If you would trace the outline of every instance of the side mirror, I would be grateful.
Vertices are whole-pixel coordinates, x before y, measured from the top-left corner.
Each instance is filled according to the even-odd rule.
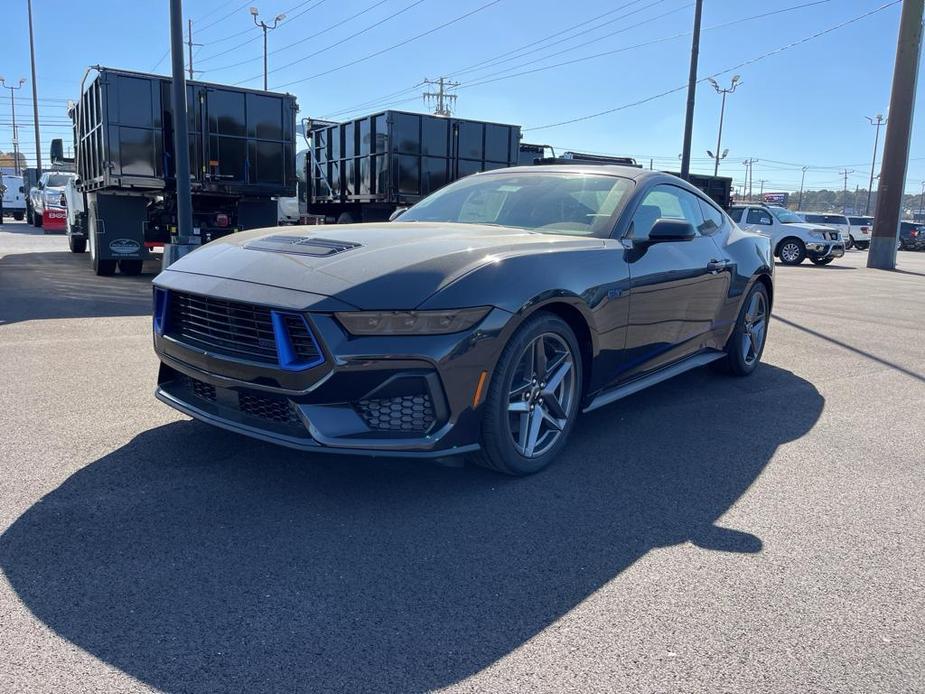
[[[389,222],[394,221],[406,212],[410,208],[406,207],[400,207],[391,213],[388,219]]]
[[[64,160],[64,154],[63,139],[59,138],[51,139],[50,152],[50,157],[52,162],[60,162]]]
[[[658,219],[648,234],[648,240],[653,243],[667,241],[687,241],[696,238],[696,232],[693,226],[687,221],[672,219]]]

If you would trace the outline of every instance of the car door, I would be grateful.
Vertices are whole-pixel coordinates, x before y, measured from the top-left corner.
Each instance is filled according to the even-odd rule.
[[[661,367],[707,347],[715,347],[714,328],[729,290],[729,260],[708,233],[713,222],[705,222],[698,196],[675,185],[659,184],[645,193],[635,211],[626,241],[629,248],[626,254],[630,276],[629,324],[624,365],[617,380],[624,380]],[[690,222],[696,232],[693,239],[653,242],[649,237],[650,230],[660,218]]]

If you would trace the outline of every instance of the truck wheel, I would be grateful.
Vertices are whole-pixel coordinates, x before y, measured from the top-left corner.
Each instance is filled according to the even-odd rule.
[[[336,224],[351,224],[355,222],[355,220],[352,213],[347,212],[343,212],[338,216]]]
[[[868,250],[871,242],[865,241],[861,242],[858,242],[855,244],[858,249],[863,251],[864,250]]]
[[[22,221],[24,218],[24,213],[22,212],[14,212],[13,215],[15,220],[18,221]]]
[[[778,248],[778,255],[782,263],[786,265],[798,265],[803,262],[806,256],[806,251],[804,243],[800,239],[791,237],[783,240]]]
[[[87,240],[83,238],[77,238],[73,236],[68,236],[68,242],[69,248],[72,253],[84,253],[86,250]]]
[[[854,240],[853,239],[849,234],[845,239],[844,243],[845,247],[845,250],[849,250],[855,246]]]
[[[42,219],[42,215],[37,214],[33,212],[33,226],[36,228],[41,228],[43,223]]]
[[[141,274],[143,267],[143,260],[139,259],[122,259],[118,261],[118,265],[120,273],[126,275],[133,276]]]
[[[113,276],[116,270],[116,260],[102,260],[97,257],[93,259],[93,268],[96,275],[101,276]]]
[[[33,224],[33,214],[31,208],[32,207],[27,207],[26,216],[26,220],[29,225]]]

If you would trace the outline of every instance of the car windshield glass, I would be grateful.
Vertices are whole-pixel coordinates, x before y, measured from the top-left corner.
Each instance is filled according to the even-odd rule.
[[[71,177],[69,176],[63,175],[57,174],[59,175],[52,175],[48,176],[46,185],[49,187],[61,187],[66,186]]]
[[[785,224],[796,223],[803,223],[804,219],[795,213],[783,208],[776,208],[770,207],[769,210],[780,222]]]
[[[515,227],[543,233],[608,237],[612,231],[614,214],[620,207],[634,184],[630,179],[606,175],[574,173],[537,173],[478,174],[449,185],[418,203],[399,218],[401,222],[440,222],[482,224]]]

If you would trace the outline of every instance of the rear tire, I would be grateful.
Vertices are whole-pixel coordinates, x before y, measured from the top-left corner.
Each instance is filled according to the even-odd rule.
[[[482,408],[481,450],[472,457],[477,465],[510,475],[521,476],[537,472],[550,464],[566,444],[579,410],[582,379],[581,352],[573,331],[565,321],[549,313],[539,312],[527,320],[512,337],[504,349],[492,374],[487,396]],[[544,372],[534,382],[533,375],[539,371]],[[527,454],[527,448],[532,448],[535,453]],[[517,433],[512,419],[518,423]]]
[[[102,260],[97,256],[93,258],[92,264],[95,274],[99,276],[111,276],[115,274],[117,264],[116,260]]]
[[[84,238],[77,238],[73,236],[68,236],[68,242],[69,248],[71,252],[77,254],[86,252],[87,240]]]
[[[119,272],[122,274],[132,276],[140,275],[143,268],[143,261],[139,259],[123,259],[118,261]]]
[[[849,235],[848,235],[844,242],[845,248],[845,250],[849,250],[855,246],[855,244],[853,238]]]
[[[726,356],[720,363],[728,373],[741,377],[749,375],[757,368],[764,350],[770,316],[770,303],[766,287],[759,280],[752,288],[744,300],[733,332],[726,344]]]
[[[16,212],[12,214],[14,215],[13,216],[16,221],[22,221],[24,218],[24,213],[22,212]]]
[[[33,218],[32,223],[35,228],[41,228],[43,224],[43,220],[42,215],[37,214],[33,213]]]
[[[804,243],[799,238],[791,237],[783,240],[778,248],[778,256],[783,264],[788,265],[800,265],[806,257],[806,251]]]
[[[858,242],[855,244],[858,249],[863,251],[869,249],[870,243],[869,241],[865,241],[861,242]]]

